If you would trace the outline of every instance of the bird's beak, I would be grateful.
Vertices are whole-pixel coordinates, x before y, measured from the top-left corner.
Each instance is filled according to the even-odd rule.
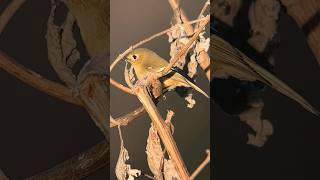
[[[126,57],[125,61],[131,63],[131,60],[127,58]]]

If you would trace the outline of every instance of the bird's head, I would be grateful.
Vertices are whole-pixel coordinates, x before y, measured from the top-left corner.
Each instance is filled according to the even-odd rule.
[[[151,55],[155,53],[154,52],[148,49],[144,48],[137,48],[139,49],[135,49],[128,54],[126,58],[126,62],[127,61],[133,65],[138,65],[142,64],[145,60],[150,59],[147,57]]]

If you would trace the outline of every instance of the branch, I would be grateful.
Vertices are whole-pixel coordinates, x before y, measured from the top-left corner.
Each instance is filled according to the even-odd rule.
[[[137,86],[134,90],[138,98],[148,113],[163,143],[170,157],[174,163],[177,171],[179,175],[182,180],[186,180],[189,178],[189,174],[185,165],[181,157],[180,153],[168,127],[159,113],[155,105],[148,94],[146,87],[142,86]]]
[[[82,102],[77,98],[72,97],[72,92],[66,87],[60,84],[46,79],[42,77],[42,76],[31,70],[18,63],[13,59],[7,56],[7,55],[0,51],[0,68],[1,68],[10,74],[27,84],[34,88],[39,90],[49,95],[73,104],[80,106],[82,106]]]
[[[109,161],[109,152],[108,145],[106,141],[101,142],[85,152],[82,153],[73,157],[54,167],[38,174],[31,177],[27,178],[27,180],[44,180],[42,179],[59,180],[65,179],[72,180],[78,180],[86,177],[100,169],[108,165]]]
[[[210,20],[210,16],[206,16],[206,18],[203,23],[197,30],[192,37],[184,47],[174,56],[173,57],[170,61],[169,65],[165,68],[159,73],[159,77],[161,77],[169,72],[177,61],[187,52],[189,48],[194,42],[198,37],[199,35],[203,30],[203,29]]]
[[[3,31],[7,24],[18,9],[23,5],[26,0],[13,0],[6,8],[0,16],[0,35],[1,35]]]
[[[114,122],[110,121],[110,128],[111,128],[115,127],[119,125],[124,126],[131,122],[132,121],[139,117],[146,112],[145,111],[145,110],[143,106],[142,106],[137,109],[129,113],[118,118],[113,120],[113,121]]]
[[[207,164],[209,164],[210,160],[210,150],[207,150],[207,157],[205,159],[192,174],[190,177],[190,180],[196,179],[194,178],[204,169]],[[212,177],[212,174],[211,175]]]
[[[72,93],[69,89],[64,86],[44,78],[40,75],[18,63],[12,58],[11,58],[4,53],[0,51],[0,67],[7,72],[20,80],[34,88],[39,90],[49,95],[65,101],[79,106],[82,104],[79,99],[72,97]],[[13,0],[3,12],[0,16],[0,36],[3,31],[5,27],[17,10],[23,5],[26,0]]]
[[[199,54],[199,60],[198,62],[201,68],[205,71],[207,79],[210,81],[211,81],[210,67],[210,58],[207,52],[203,51]],[[181,18],[183,22],[185,25],[185,30],[188,35],[192,34],[193,32],[193,28],[189,22],[187,17],[183,10],[179,10],[181,11]],[[168,0],[170,5],[173,10],[174,11],[179,5],[179,1],[177,0]],[[198,18],[200,18],[207,8],[210,3],[207,0],[201,11]],[[202,29],[201,26],[200,22],[199,22],[198,26],[200,26],[199,28]],[[205,24],[206,24],[206,22],[202,22]]]
[[[175,10],[176,10],[178,7],[181,15],[181,18],[182,22],[187,23],[182,25],[184,26],[184,27],[187,34],[188,35],[192,35],[194,31],[194,30],[190,23],[189,25],[187,22],[189,22],[189,21],[184,11],[180,7],[179,0],[168,0],[169,3],[172,9]]]

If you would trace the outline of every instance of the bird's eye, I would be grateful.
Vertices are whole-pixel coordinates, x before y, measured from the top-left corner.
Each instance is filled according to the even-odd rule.
[[[135,61],[138,57],[137,56],[137,55],[134,55],[132,56]]]

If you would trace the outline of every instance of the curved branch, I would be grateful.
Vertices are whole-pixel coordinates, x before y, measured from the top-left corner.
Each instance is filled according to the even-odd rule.
[[[1,68],[10,74],[27,84],[34,88],[39,90],[49,95],[65,101],[69,103],[74,104],[80,106],[82,106],[82,102],[77,98],[72,97],[72,91],[66,87],[58,83],[48,80],[44,78],[40,75],[33,71],[16,62],[13,58],[11,58],[4,53],[0,51],[0,68]]]
[[[40,180],[47,179],[56,180],[60,179],[77,180],[84,178],[95,172],[100,169],[107,166],[109,162],[109,146],[106,141],[102,141],[96,145],[85,152],[75,156],[52,168],[33,176],[26,179],[27,180]]]
[[[1,35],[3,31],[7,24],[18,9],[23,5],[26,0],[13,0],[3,12],[0,16],[0,35]]]
[[[110,128],[111,128],[115,127],[119,125],[124,126],[131,122],[132,121],[139,117],[146,112],[145,111],[145,110],[143,106],[142,106],[137,109],[127,114],[115,119],[112,121],[110,121]]]

